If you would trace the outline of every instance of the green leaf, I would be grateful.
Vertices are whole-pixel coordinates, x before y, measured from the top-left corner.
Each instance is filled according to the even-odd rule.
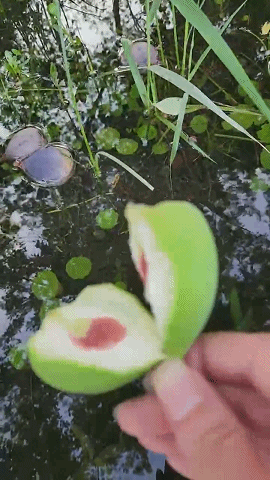
[[[164,142],[157,142],[159,143],[155,143],[152,148],[152,153],[158,155],[164,154],[168,151],[168,147],[166,143]]]
[[[168,97],[158,102],[153,104],[154,106],[164,113],[168,115],[172,115],[174,116],[179,114],[180,110],[182,107],[182,98],[176,97]]]
[[[254,177],[253,178],[250,187],[251,190],[254,191],[267,191],[270,187],[270,186],[261,179],[260,179],[256,176]]]
[[[77,256],[79,257],[74,257],[69,260],[66,265],[66,271],[69,276],[74,279],[82,279],[89,275],[90,272],[92,267],[92,263],[90,259],[83,256]]]
[[[198,133],[202,133],[206,131],[207,129],[208,124],[208,120],[206,116],[204,115],[198,115],[194,116],[190,123],[190,127],[192,128],[194,132]]]
[[[239,85],[241,85],[248,95],[257,106],[261,113],[265,115],[270,123],[270,111],[269,109],[249,78],[242,66],[222,36],[220,32],[210,21],[198,4],[196,4],[194,0],[172,0],[172,3],[192,26],[196,28],[219,58],[224,64],[235,78]]]
[[[221,110],[216,104],[194,85],[183,77],[181,75],[159,66],[160,65],[154,65],[149,67],[149,70],[152,71],[161,77],[165,79],[180,89],[184,91],[211,110],[238,130],[243,133],[254,141],[260,144],[264,149],[265,147],[246,130],[242,126],[237,123]]]
[[[230,118],[231,118],[239,124],[246,129],[250,128],[254,122],[256,117],[252,114],[250,113],[236,112],[235,112],[230,114]]]
[[[177,118],[176,127],[174,133],[173,141],[169,160],[170,165],[172,164],[177,152],[178,147],[181,134],[184,117],[187,103],[189,97],[187,93],[184,93],[183,98],[182,96],[181,102],[182,106],[181,107]]]
[[[127,290],[127,286],[124,282],[120,281],[116,281],[118,282],[115,282],[115,286],[116,286],[121,289],[126,290]]]
[[[120,134],[117,130],[111,127],[107,127],[99,131],[95,136],[97,144],[102,148],[109,150],[115,147],[115,145],[119,142]]]
[[[59,282],[55,274],[50,270],[45,270],[38,273],[36,277],[33,279],[32,286],[32,292],[38,299],[42,300],[51,299],[57,296],[58,292],[59,292],[60,286]]]
[[[52,16],[57,17],[57,5],[56,7],[55,3],[50,3],[47,7],[47,9],[48,13]]]
[[[107,209],[100,212],[99,213],[96,218],[96,221],[100,228],[107,230],[111,229],[117,224],[118,220],[118,214],[115,210],[111,209]]]
[[[27,352],[27,346],[21,344],[17,346],[12,348],[11,348],[8,354],[9,360],[15,369],[20,370],[27,366],[27,361],[28,357]]]
[[[263,142],[266,143],[270,143],[270,124],[267,123],[262,126],[262,128],[257,133],[258,138]]]
[[[262,150],[260,156],[260,161],[263,167],[267,169],[268,170],[270,170],[270,153],[264,150]],[[269,151],[270,149],[270,145],[267,145],[266,147]]]
[[[230,293],[230,310],[231,316],[234,322],[235,330],[239,330],[239,328],[241,324],[243,319],[242,312],[240,304],[240,302],[237,290],[234,286]]]
[[[132,47],[132,43],[127,39],[122,39],[122,44],[124,52],[125,57],[127,60],[130,67],[130,69],[138,91],[142,101],[146,107],[147,109],[150,105],[150,101],[148,97],[146,89],[140,73],[133,56],[131,51]]]
[[[143,124],[138,128],[136,130],[137,135],[142,139],[152,140],[153,139],[157,136],[157,128],[152,125],[147,124]]]
[[[134,153],[135,153],[138,148],[138,143],[135,141],[131,139],[127,138],[122,138],[116,146],[116,151],[117,149],[118,153],[125,155],[130,155]]]
[[[44,300],[40,309],[39,314],[40,319],[43,320],[49,311],[59,307],[61,302],[60,301],[59,299],[53,298],[55,299],[50,299]]]

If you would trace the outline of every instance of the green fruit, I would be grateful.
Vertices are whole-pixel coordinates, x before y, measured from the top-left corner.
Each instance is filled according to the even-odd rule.
[[[163,350],[167,356],[183,357],[205,325],[211,313],[215,300],[218,283],[218,259],[216,246],[212,232],[202,212],[189,202],[173,201],[164,201],[155,206],[137,205],[129,203],[126,208],[125,216],[127,217],[130,235],[129,243],[133,261],[144,283],[144,296],[151,306],[159,334],[163,339]]]
[[[129,203],[125,211],[130,233],[129,242],[132,258],[144,284],[144,295],[150,305],[153,315],[149,313],[134,295],[108,283],[86,287],[78,296],[75,301],[49,312],[45,318],[39,331],[30,338],[28,345],[29,360],[35,373],[45,382],[57,389],[72,393],[100,394],[119,387],[142,375],[160,362],[173,357],[182,358],[203,329],[211,313],[215,301],[218,283],[218,256],[213,234],[203,214],[194,206],[188,202],[166,201],[153,206]]]

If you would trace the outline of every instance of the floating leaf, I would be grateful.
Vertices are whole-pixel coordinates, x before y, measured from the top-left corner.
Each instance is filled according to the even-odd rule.
[[[49,14],[56,17],[57,15],[57,5],[56,7],[55,3],[49,3],[51,4],[47,5],[47,10]]]
[[[122,138],[116,146],[116,150],[121,154],[128,155],[135,153],[138,147],[138,143],[135,141],[131,139],[127,138]]]
[[[138,128],[136,130],[137,135],[142,139],[152,140],[153,139],[157,136],[157,128],[152,125],[143,124]]]
[[[43,320],[49,311],[60,306],[60,300],[55,298],[53,299],[51,299],[44,301],[40,309],[39,314],[40,319]]]
[[[126,290],[127,290],[127,286],[124,282],[120,281],[116,281],[118,282],[115,282],[115,286],[116,286],[121,289]]]
[[[25,345],[21,345],[21,344],[17,346],[12,348],[11,349],[8,354],[9,360],[12,365],[18,370],[20,370],[27,366],[27,361],[28,357],[27,352],[27,346]]]
[[[109,150],[115,147],[115,145],[119,142],[120,134],[117,130],[111,127],[107,127],[99,131],[96,135],[96,141],[98,145],[106,150]]]
[[[152,153],[157,155],[166,153],[168,151],[168,147],[166,143],[164,142],[159,142],[155,144],[154,144],[152,148]]]
[[[190,125],[190,127],[197,133],[202,133],[206,131],[207,129],[208,124],[208,120],[206,116],[204,115],[197,115],[191,120]]]
[[[43,300],[50,299],[54,298],[58,294],[60,287],[59,281],[54,273],[50,270],[45,270],[38,273],[36,277],[33,279],[32,286],[32,293],[39,299]]]
[[[263,142],[268,143],[270,143],[270,124],[268,123],[267,123],[262,126],[262,128],[257,133],[258,138]]]
[[[111,229],[117,224],[118,220],[118,214],[115,210],[111,209],[107,209],[100,212],[99,213],[96,218],[96,221],[100,228],[108,230]]]
[[[82,279],[89,275],[90,272],[92,267],[92,263],[90,259],[83,256],[77,256],[79,257],[74,257],[69,260],[66,265],[66,271],[69,276],[74,279]]]
[[[260,156],[260,161],[264,168],[270,170],[270,153],[264,150],[262,150]],[[266,147],[269,151],[270,149],[270,145],[266,145]]]
[[[270,187],[270,185],[269,185],[262,180],[255,176],[256,177],[253,177],[250,187],[251,190],[254,191],[267,191]]]
[[[250,113],[238,112],[234,112],[230,114],[230,118],[231,118],[238,123],[243,127],[246,129],[251,127],[255,120],[255,114]]]

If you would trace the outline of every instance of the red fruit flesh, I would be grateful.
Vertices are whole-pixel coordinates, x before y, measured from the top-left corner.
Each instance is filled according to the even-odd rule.
[[[126,336],[126,328],[113,318],[107,317],[92,319],[90,328],[89,329],[84,337],[75,337],[71,335],[70,336],[72,343],[79,347],[79,348],[91,350],[92,349],[98,350],[102,350],[114,347],[118,343],[122,341]]]
[[[147,278],[148,272],[148,264],[145,258],[144,253],[142,253],[139,259],[138,270],[140,277],[143,283],[145,284]]]

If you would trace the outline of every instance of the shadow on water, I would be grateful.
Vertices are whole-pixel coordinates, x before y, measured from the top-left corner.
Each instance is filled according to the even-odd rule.
[[[0,478],[7,480],[29,480],[138,479],[153,480],[157,478],[171,479],[184,478],[168,470],[164,473],[164,457],[145,450],[133,438],[121,433],[111,414],[113,407],[125,399],[141,394],[143,390],[139,381],[110,393],[93,397],[59,392],[42,383],[29,368],[17,370],[11,365],[8,355],[11,348],[26,342],[30,335],[39,328],[41,303],[31,293],[31,280],[38,272],[48,268],[55,272],[63,288],[61,300],[72,301],[85,285],[123,280],[129,291],[135,294],[144,302],[141,283],[132,262],[127,242],[128,233],[123,211],[128,200],[150,204],[167,199],[188,200],[197,205],[209,221],[217,242],[220,260],[220,285],[216,304],[205,331],[232,330],[235,326],[230,311],[229,299],[232,288],[236,286],[244,314],[251,307],[253,315],[252,331],[266,331],[269,317],[270,248],[270,192],[250,189],[255,175],[270,186],[270,174],[259,169],[254,146],[239,147],[239,162],[229,161],[222,153],[222,144],[212,155],[217,164],[212,164],[201,158],[193,162],[179,160],[170,173],[166,156],[151,154],[151,145],[142,145],[134,155],[120,157],[155,187],[153,193],[131,175],[105,158],[100,161],[101,183],[96,181],[89,167],[84,145],[76,143],[80,138],[74,115],[57,96],[55,91],[26,91],[33,85],[33,76],[22,79],[20,72],[9,80],[12,88],[24,86],[19,99],[9,92],[0,105],[2,125],[10,131],[30,122],[45,125],[50,138],[77,145],[78,155],[75,175],[65,185],[52,189],[35,186],[13,170],[3,170],[1,174],[0,239],[0,291],[1,431]],[[88,57],[81,43],[74,76],[82,91],[86,86],[89,93],[78,94],[80,110],[90,143],[95,148],[94,133],[101,125],[117,127],[126,136],[136,124],[140,114],[125,103],[119,103],[119,96],[124,97],[131,86],[126,77],[107,76],[105,80],[95,80],[99,87],[93,90],[94,80],[90,76],[87,85],[79,67]],[[40,66],[39,74],[42,86],[48,88],[53,86],[49,78],[50,62],[62,57],[54,46],[57,39],[54,32],[42,24],[45,2],[16,2],[16,14],[10,7],[11,2],[2,0],[0,4],[5,12],[4,30],[9,28],[9,34],[1,32],[1,49],[11,50],[17,41],[30,56],[23,68]],[[114,69],[117,65],[117,37],[111,13],[99,8],[87,7],[85,2],[78,2],[80,10],[89,10],[80,24],[82,32],[92,20],[89,48],[94,67],[105,71],[109,61]],[[78,255],[89,257],[93,264],[90,276],[83,280],[71,280],[64,267],[70,258]],[[120,9],[120,19],[125,35],[136,24],[138,36],[144,24],[139,2],[131,2],[132,11]],[[104,208],[113,208],[120,214],[118,223],[111,231],[103,231],[96,224],[96,215]],[[72,9],[72,2],[67,2],[67,19],[78,18],[80,13]],[[107,26],[102,37],[100,23],[102,15]],[[37,38],[39,47],[33,52],[33,38]],[[26,27],[23,19],[26,13],[31,20]],[[256,18],[253,22],[262,23],[270,18]],[[66,77],[59,68],[59,82]],[[13,223],[14,211],[18,220]]]

